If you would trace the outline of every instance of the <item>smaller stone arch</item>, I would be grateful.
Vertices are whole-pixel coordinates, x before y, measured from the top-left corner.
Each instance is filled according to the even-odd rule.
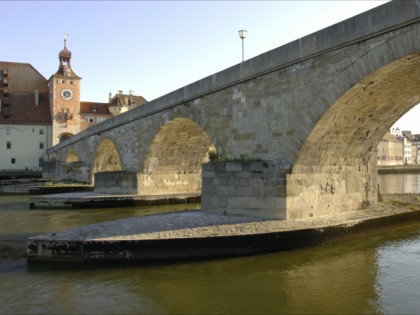
[[[104,172],[121,171],[122,169],[121,161],[120,156],[115,145],[112,140],[107,139],[103,139],[97,147],[93,163],[92,172],[92,177],[95,173]]]
[[[70,149],[67,155],[66,160],[65,162],[67,163],[71,163],[78,162],[79,160],[77,155],[74,149]]]
[[[59,141],[60,143],[74,136],[73,134],[69,133],[62,133],[64,134],[60,134],[59,139]]]
[[[202,164],[209,162],[209,152],[213,152],[218,156],[216,148],[208,134],[196,123],[186,118],[182,118],[178,117],[168,122],[160,128],[150,145],[148,151],[144,164],[139,191],[141,195],[164,195],[186,193],[200,194],[202,185]]]

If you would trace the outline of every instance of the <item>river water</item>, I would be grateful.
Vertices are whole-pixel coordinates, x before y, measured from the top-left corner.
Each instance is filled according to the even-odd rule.
[[[28,210],[29,196],[0,196],[0,314],[329,314],[420,314],[420,224],[322,247],[245,257],[192,262],[126,265],[28,265],[25,256],[25,239],[30,236],[98,222],[173,210],[175,206],[80,210]],[[177,209],[195,208],[199,205],[177,205]]]

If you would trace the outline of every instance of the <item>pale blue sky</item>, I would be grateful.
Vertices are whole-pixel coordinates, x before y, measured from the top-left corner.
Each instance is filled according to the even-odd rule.
[[[384,1],[363,1],[1,1],[2,23],[4,30],[0,47],[0,60],[5,61],[30,63],[47,79],[58,69],[58,53],[63,47],[63,33],[69,33],[67,47],[72,53],[72,68],[81,78],[81,101],[107,102],[109,92],[134,90],[134,94],[143,96],[149,101],[242,61],[241,41],[238,34],[239,29],[246,29],[248,34],[245,40],[245,59],[251,58],[282,45],[384,3]],[[412,126],[399,126],[403,129],[411,128],[420,134],[420,126]]]

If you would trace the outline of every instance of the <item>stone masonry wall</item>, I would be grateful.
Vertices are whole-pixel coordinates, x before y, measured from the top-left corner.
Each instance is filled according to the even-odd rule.
[[[101,172],[95,174],[95,187],[94,189],[95,193],[100,193],[118,195],[137,195],[138,190],[138,186],[137,173],[132,172],[118,171],[111,172]]]
[[[202,210],[215,213],[231,215],[239,215],[261,217],[269,219],[285,219],[286,215],[285,182],[287,170],[284,169],[282,164],[277,162],[215,162],[213,163],[203,164],[202,179],[203,177],[201,204]]]
[[[317,169],[313,173],[287,174],[287,204],[286,219],[299,219],[334,214],[362,209],[376,205],[378,199],[377,180],[377,172],[375,166],[330,166]]]

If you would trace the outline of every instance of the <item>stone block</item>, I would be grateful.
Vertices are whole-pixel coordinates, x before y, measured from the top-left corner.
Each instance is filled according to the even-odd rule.
[[[115,171],[113,172],[101,172],[95,174],[95,179],[94,192],[98,193],[102,193],[116,195],[138,195],[138,180],[137,173],[133,172],[119,171]]]
[[[233,186],[217,186],[216,189],[216,195],[219,196],[228,196],[235,195],[236,193],[236,188]]]

